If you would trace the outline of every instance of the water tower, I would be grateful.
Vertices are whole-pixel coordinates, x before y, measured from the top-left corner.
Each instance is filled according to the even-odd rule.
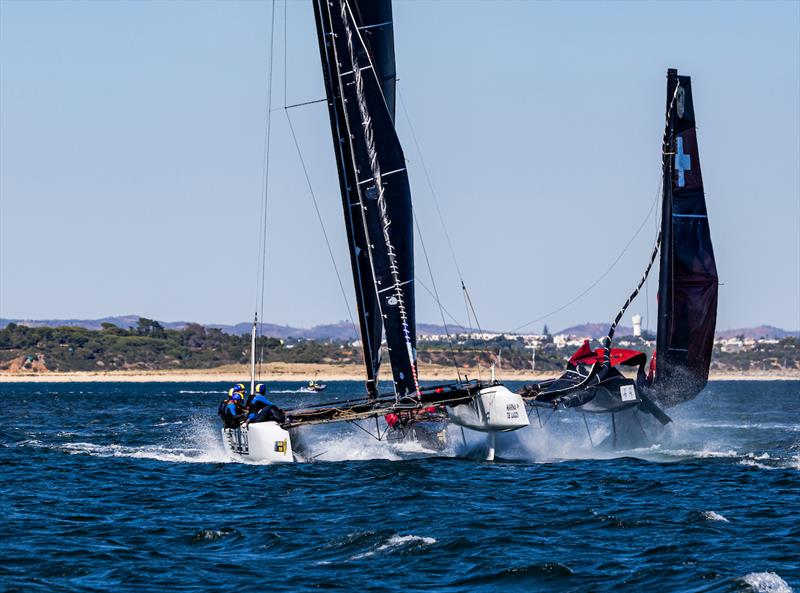
[[[633,337],[641,337],[642,332],[641,331],[641,326],[642,318],[640,314],[635,314],[632,316],[633,332]]]

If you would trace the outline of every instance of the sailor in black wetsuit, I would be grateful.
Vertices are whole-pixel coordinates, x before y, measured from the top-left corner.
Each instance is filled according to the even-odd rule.
[[[244,408],[242,395],[237,392],[233,394],[225,406],[222,417],[224,424],[224,428],[229,429],[239,428],[246,415],[246,409]]]
[[[283,423],[286,419],[285,414],[279,408],[266,398],[266,385],[262,384],[258,384],[255,389],[255,393],[250,402],[249,409],[249,413],[247,417],[247,423],[254,423],[272,421]]]

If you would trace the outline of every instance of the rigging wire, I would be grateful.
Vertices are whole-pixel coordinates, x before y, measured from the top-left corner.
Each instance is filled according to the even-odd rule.
[[[444,305],[441,305],[442,310],[453,323],[455,327],[462,329],[467,329],[467,326],[462,323],[457,319],[454,316]],[[436,296],[432,290],[426,286],[422,280],[418,278],[415,278],[415,283],[420,285],[434,300]]]
[[[284,98],[283,102],[284,108],[288,103],[287,97],[288,91],[288,37],[287,33],[288,15],[288,0],[284,0],[284,17],[283,38],[284,44],[283,53],[284,61],[283,66]]]
[[[608,368],[611,364],[611,358],[610,356],[613,338],[618,324],[621,320],[629,306],[638,295],[643,285],[647,280],[652,267],[658,254],[661,243],[662,235],[659,231],[647,266],[639,283],[620,310],[612,323],[604,342],[604,359],[603,364]]]
[[[448,245],[450,253],[460,281],[463,283],[463,276],[457,259],[455,250],[439,205],[438,195],[434,188],[430,174],[428,169],[410,117],[404,101],[402,93],[398,89],[397,93],[406,120],[408,124],[411,136],[417,152],[420,158],[420,161],[429,190],[432,196],[434,205]]]
[[[434,292],[434,298],[439,308],[442,322],[447,338],[448,347],[454,367],[456,371],[459,384],[461,383],[461,376],[460,369],[457,362],[451,336],[449,330],[444,314],[444,309],[439,298],[438,291],[430,262],[424,240],[416,214],[412,209],[413,219],[420,241]]]
[[[260,323],[258,331],[259,336],[263,335],[264,304],[266,269],[267,221],[269,190],[270,153],[271,127],[272,119],[271,115],[273,82],[274,43],[275,21],[275,0],[272,0],[271,15],[268,77],[268,88],[263,159],[262,186],[262,202],[259,220],[259,248],[258,271],[256,281],[256,311],[260,312]],[[263,358],[263,346],[259,358],[257,374],[260,379]]]
[[[346,306],[353,331],[355,335],[359,335],[352,314],[352,310],[349,303],[341,276],[337,266],[331,245],[315,193],[313,189],[307,167],[292,122],[288,109],[285,112],[289,127],[301,165],[318,220],[320,224],[323,235],[331,262],[335,271],[342,296]]]
[[[567,303],[545,315],[520,326],[511,331],[513,333],[564,309],[580,299],[599,283],[610,272],[625,253],[631,244],[641,231],[649,218],[661,194],[663,188],[664,168],[664,155],[669,155],[668,148],[669,148],[667,134],[671,133],[670,126],[670,118],[678,97],[678,92],[681,87],[679,82],[676,87],[665,115],[665,136],[662,142],[662,153],[661,172],[658,192],[645,217],[634,234],[617,257],[598,279],[594,282],[582,292]],[[658,226],[661,227],[661,218],[658,214]],[[659,239],[661,238],[659,231]]]
[[[289,112],[293,108],[327,101],[327,99],[303,102],[291,105],[288,104],[288,37],[287,33],[288,9],[288,0],[284,0],[284,52],[284,70],[283,109],[288,123],[290,132],[299,158],[309,192],[328,252],[348,315],[354,335],[358,336],[359,332],[355,324],[347,294],[336,262],[327,231],[310,178],[307,166]]]
[[[588,293],[602,281],[612,270],[625,254],[630,246],[642,230],[649,219],[654,208],[658,201],[660,189],[659,185],[659,191],[650,206],[646,215],[633,235],[626,244],[621,251],[608,267],[599,277],[576,296],[564,304],[542,316],[538,317],[511,330],[510,333],[515,333],[539,321],[541,321],[567,308],[579,300]]]
[[[446,223],[439,204],[438,195],[434,187],[430,173],[425,161],[423,153],[402,94],[398,88],[397,94],[400,100],[400,105],[409,128],[410,134],[420,161],[429,191],[430,191],[438,218],[448,245],[449,251],[460,282],[464,298],[469,333],[473,334],[470,315],[471,310],[479,330],[484,349],[488,354],[488,345],[481,329],[466,285]],[[442,305],[437,299],[441,314]]]
[[[319,222],[328,252],[348,315],[354,335],[358,336],[359,332],[355,324],[347,294],[336,262],[327,231],[310,178],[308,170],[289,112],[291,108],[320,103],[328,99],[304,102],[292,105],[288,105],[288,39],[287,32],[288,10],[288,0],[284,0],[284,103],[283,108],[300,162],[314,207],[317,218]]]

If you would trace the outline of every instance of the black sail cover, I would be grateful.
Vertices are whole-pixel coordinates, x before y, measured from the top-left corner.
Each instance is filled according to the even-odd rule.
[[[379,367],[381,324],[385,330],[396,393],[401,396],[417,392],[414,280],[412,203],[404,156],[393,125],[394,85],[394,50],[382,46],[393,41],[393,34],[384,30],[391,27],[383,18],[391,19],[391,6],[378,10],[365,1],[354,6],[346,0],[313,0],[335,150],[337,161],[359,311],[361,331],[367,365],[367,383],[370,394],[376,393],[375,381]],[[367,33],[382,47],[374,55],[366,37]],[[371,20],[374,26],[362,30],[358,14]],[[391,75],[391,83],[378,69],[379,62]],[[383,92],[385,88],[390,95],[392,108]]]
[[[658,300],[658,326],[654,385],[659,403],[669,406],[694,398],[707,383],[715,330],[718,293],[718,279],[707,214],[700,164],[690,76],[678,76],[677,70],[669,69],[667,79],[667,123],[664,141],[662,235]]]

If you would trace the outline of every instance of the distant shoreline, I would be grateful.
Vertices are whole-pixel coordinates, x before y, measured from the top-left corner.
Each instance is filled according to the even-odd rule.
[[[242,365],[229,365],[213,369],[143,371],[139,370],[119,371],[33,372],[0,372],[0,383],[26,383],[129,382],[133,383],[150,382],[190,383],[195,382],[225,382],[232,383],[246,381],[249,376],[249,367]],[[266,382],[275,381],[303,382],[315,379],[320,382],[333,381],[361,381],[364,377],[361,365],[314,364],[298,363],[269,363],[261,367],[261,379]],[[752,380],[756,381],[775,380],[800,380],[800,371],[772,373],[763,372],[745,372],[711,373],[710,380]],[[555,377],[557,372],[532,372],[528,370],[501,370],[496,371],[498,379],[509,381],[537,381]],[[451,367],[425,366],[420,369],[421,380],[426,381],[449,381],[455,379],[455,370]],[[487,369],[469,369],[466,373],[469,378],[489,378],[491,372]],[[389,379],[388,373],[384,378]]]

